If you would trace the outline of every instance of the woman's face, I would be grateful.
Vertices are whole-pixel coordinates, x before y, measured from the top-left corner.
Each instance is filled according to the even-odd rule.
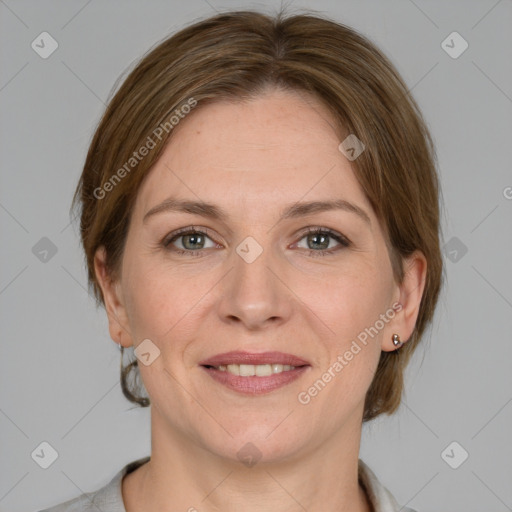
[[[137,350],[141,375],[152,404],[153,435],[162,439],[170,435],[216,455],[237,460],[246,455],[269,461],[297,456],[339,436],[359,435],[365,395],[375,373],[381,350],[392,350],[391,334],[398,332],[405,341],[411,333],[416,316],[403,289],[395,283],[382,229],[351,168],[351,163],[342,152],[328,112],[316,100],[297,93],[271,91],[249,102],[200,105],[176,127],[172,139],[139,191],[133,211],[119,279],[112,288],[104,287],[112,336],[126,346],[143,344]],[[325,208],[318,205],[338,201],[339,208]],[[101,251],[97,252],[97,265],[101,268]],[[188,211],[178,205],[189,202]]]

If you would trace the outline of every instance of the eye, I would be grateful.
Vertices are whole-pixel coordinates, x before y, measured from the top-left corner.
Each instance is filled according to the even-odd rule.
[[[195,257],[200,257],[208,254],[202,249],[214,248],[219,246],[208,233],[206,228],[198,228],[190,226],[176,231],[167,236],[162,242],[162,246],[167,250],[179,255],[185,255]],[[306,239],[308,254],[313,257],[334,255],[333,254],[350,246],[351,242],[344,236],[327,228],[314,227],[307,229],[295,246],[298,247],[302,240]],[[337,242],[337,246],[333,247],[332,241]]]
[[[349,240],[341,234],[326,228],[316,228],[309,228],[306,233],[301,239],[302,240],[306,239],[307,248],[309,253],[312,257],[332,255],[342,249],[350,246],[351,245]],[[332,248],[331,242],[334,241],[338,243],[338,247]]]
[[[163,240],[162,244],[165,248],[178,254],[186,254],[190,256],[201,256],[200,252],[203,249],[215,247],[216,243],[208,236],[207,232],[195,228],[193,226],[184,228],[172,233]],[[206,245],[208,239],[211,243],[211,245]]]

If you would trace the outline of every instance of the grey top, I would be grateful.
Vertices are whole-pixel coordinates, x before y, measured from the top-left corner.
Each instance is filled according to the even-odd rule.
[[[127,464],[116,474],[108,484],[94,492],[85,493],[75,498],[39,512],[126,512],[122,496],[122,480],[124,476],[148,461],[151,457],[146,457]],[[359,480],[366,491],[375,512],[416,512],[412,509],[400,507],[388,489],[383,486],[372,471],[363,461],[359,458]]]

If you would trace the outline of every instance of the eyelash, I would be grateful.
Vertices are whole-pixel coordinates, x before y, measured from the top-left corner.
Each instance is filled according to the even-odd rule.
[[[168,250],[180,255],[186,255],[192,257],[202,257],[205,249],[199,250],[183,250],[175,248],[171,249],[169,247],[172,243],[181,237],[187,235],[197,234],[206,236],[214,241],[212,237],[209,234],[209,230],[204,228],[199,229],[193,226],[190,226],[176,231],[167,236],[162,242],[163,247]],[[301,236],[299,241],[309,235],[314,234],[316,235],[321,234],[327,235],[337,241],[342,246],[335,249],[314,251],[316,250],[307,249],[309,256],[316,257],[331,256],[343,249],[350,247],[351,243],[346,237],[328,228],[323,228],[316,227],[312,228],[308,228]]]

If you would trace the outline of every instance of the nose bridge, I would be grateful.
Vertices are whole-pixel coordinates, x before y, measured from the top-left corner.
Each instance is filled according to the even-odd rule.
[[[269,242],[270,237],[266,237],[265,242],[259,243],[254,237],[246,237],[234,250],[232,256],[233,267],[226,280],[221,301],[220,314],[225,318],[237,318],[249,327],[254,328],[261,326],[271,319],[284,318],[287,314],[290,298],[286,292],[286,287],[276,276],[280,273],[271,247],[262,245]]]

